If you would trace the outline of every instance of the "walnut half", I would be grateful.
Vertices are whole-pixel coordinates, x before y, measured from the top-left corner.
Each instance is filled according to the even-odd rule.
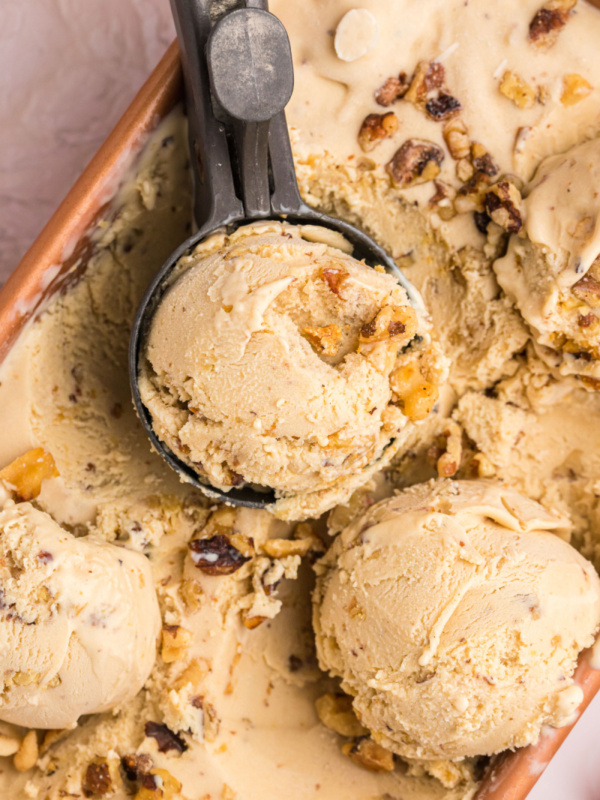
[[[444,158],[444,153],[442,149],[432,142],[411,138],[406,141],[396,152],[387,166],[387,170],[390,175],[395,186],[403,189],[430,181],[439,175]]]

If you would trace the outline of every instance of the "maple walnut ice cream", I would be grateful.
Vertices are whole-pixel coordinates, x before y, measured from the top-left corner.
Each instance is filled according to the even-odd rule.
[[[4,513],[37,520],[31,542],[49,530],[68,545],[22,580],[21,603],[40,585],[31,613],[48,614],[45,585],[58,594],[58,566],[69,572],[82,550],[107,553],[105,585],[119,576],[119,553],[152,579],[140,594],[147,609],[157,597],[161,628],[156,658],[121,647],[119,615],[106,616],[106,626],[85,626],[105,593],[94,591],[81,615],[53,617],[81,632],[104,665],[125,657],[123,693],[83,669],[76,674],[84,701],[54,702],[68,686],[65,659],[55,682],[43,665],[22,677],[16,649],[2,666],[7,700],[30,710],[31,716],[0,723],[0,790],[19,800],[68,796],[262,800],[283,797],[296,800],[379,797],[409,800],[471,800],[488,760],[480,755],[534,741],[543,728],[570,720],[582,695],[572,678],[579,651],[591,641],[598,623],[599,526],[600,398],[596,390],[595,266],[597,247],[594,177],[600,116],[599,13],[586,3],[509,0],[501,4],[438,0],[425,16],[419,4],[382,0],[353,7],[340,1],[274,2],[292,42],[296,84],[287,112],[301,193],[309,204],[363,226],[397,261],[423,298],[428,327],[399,347],[371,346],[363,332],[399,289],[388,276],[365,268],[305,229],[249,229],[215,243],[235,258],[200,252],[164,299],[185,316],[177,285],[188,287],[195,312],[209,319],[201,354],[187,341],[189,375],[171,369],[170,345],[187,331],[169,326],[153,355],[164,374],[146,377],[165,439],[184,461],[207,447],[202,392],[217,391],[226,448],[205,466],[224,485],[240,481],[233,455],[257,471],[241,480],[281,479],[277,514],[213,506],[154,455],[132,409],[127,376],[127,346],[132,320],[145,289],[166,258],[191,233],[186,119],[179,106],[156,128],[92,236],[93,252],[83,274],[28,324],[2,367],[0,379],[0,477],[12,499]],[[296,354],[291,375],[318,408],[312,424],[301,401],[293,416],[280,381],[270,395],[262,373],[253,373],[255,395],[242,396],[230,368],[198,384],[197,360],[245,337],[261,359],[280,347]],[[396,448],[362,476],[350,469],[328,426],[338,421],[360,441],[363,464],[383,445],[392,414]],[[411,357],[410,374],[435,385],[438,395],[424,419],[411,419],[408,400],[395,392],[392,375]],[[253,241],[270,254],[259,258],[264,273],[290,282],[262,313],[243,251]],[[277,424],[315,436],[310,448],[289,447]],[[256,396],[276,430],[248,426]],[[350,275],[339,287],[314,256],[340,264]],[[364,418],[365,385],[388,403]],[[134,613],[128,619],[147,642],[155,623]],[[335,391],[351,368],[369,379]],[[23,634],[9,606],[0,609],[3,624]],[[192,293],[195,279],[211,283],[208,294]],[[230,393],[245,415],[235,428]],[[420,370],[443,364],[437,382]],[[261,446],[270,436],[271,458],[263,459]],[[330,465],[320,458],[328,447],[335,453]],[[69,720],[42,716],[58,708]],[[242,328],[227,325],[234,308]],[[334,503],[327,517],[310,517]],[[316,373],[332,381],[315,387]],[[399,294],[392,307],[409,308]],[[309,516],[299,525],[281,520]]]
[[[410,305],[405,291],[392,276],[356,261],[336,246],[349,247],[341,235],[313,226],[298,227],[279,223],[254,223],[228,236],[216,233],[178,263],[177,278],[161,300],[151,323],[140,378],[140,392],[159,438],[213,486],[226,490],[249,483],[273,488],[280,499],[275,511],[291,519],[317,515],[344,499],[390,461],[400,446],[400,433],[409,422],[423,420],[434,407],[444,367],[442,359],[424,341],[427,327]]]

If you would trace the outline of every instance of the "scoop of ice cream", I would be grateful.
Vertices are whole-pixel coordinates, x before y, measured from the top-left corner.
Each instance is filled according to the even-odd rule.
[[[129,699],[139,691],[147,678],[154,662],[160,618],[149,561],[140,554],[90,536],[77,538],[60,527],[50,516],[27,503],[15,504],[10,500],[0,512],[0,633],[3,645],[0,651],[0,673],[2,684],[0,719],[28,727],[43,728],[68,728],[82,715],[104,711]]]
[[[272,487],[281,501],[276,509],[283,516],[298,518],[318,514],[343,499],[389,461],[400,446],[399,433],[411,422],[425,418],[435,403],[442,367],[404,290],[391,275],[360,263],[341,249],[349,245],[340,235],[320,228],[267,222],[243,227],[230,235],[216,234],[181,261],[177,278],[161,300],[152,323],[140,377],[141,397],[151,414],[155,431],[177,456],[213,485],[225,490],[247,483]]]
[[[320,666],[342,680],[342,688],[351,695],[358,717],[380,743],[404,757],[458,759],[526,745],[536,740],[543,724],[560,725],[570,717],[583,696],[571,679],[579,652],[591,644],[600,620],[600,581],[592,565],[557,534],[564,522],[548,514],[540,505],[503,486],[482,481],[440,481],[421,484],[375,506],[345,529],[319,564],[313,616]]]
[[[519,309],[533,331],[542,356],[562,373],[600,378],[600,195],[597,188],[600,183],[600,139],[594,139],[543,161],[528,189],[524,204],[526,240],[513,235],[506,255],[495,263],[494,268],[500,284]]]

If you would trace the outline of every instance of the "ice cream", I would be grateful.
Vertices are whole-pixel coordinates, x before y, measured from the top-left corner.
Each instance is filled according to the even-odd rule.
[[[2,684],[0,719],[28,727],[59,729],[73,727],[82,715],[105,711],[130,700],[137,694],[150,674],[155,658],[160,619],[151,569],[148,560],[142,555],[91,536],[77,538],[62,528],[47,514],[26,503],[15,503],[9,499],[0,512],[0,634],[3,644],[0,654],[0,673]]]
[[[567,721],[581,699],[581,690],[570,681],[580,651],[591,644],[600,622],[600,580],[592,565],[558,535],[565,523],[507,486],[481,481],[441,481],[417,485],[377,505],[345,529],[319,564],[313,616],[320,665],[341,680],[342,688],[351,695],[357,716],[379,743],[405,757],[428,759],[461,759],[467,756],[486,755],[536,742],[543,724],[560,725]]]
[[[542,357],[563,374],[575,374],[594,379],[600,378],[600,322],[597,311],[600,301],[600,205],[597,188],[600,177],[600,140],[596,138],[543,161],[526,191],[527,195],[524,204],[526,238],[512,236],[506,255],[495,263],[494,268],[499,281],[508,296],[513,300],[532,329]]]
[[[247,483],[274,488],[281,501],[274,511],[293,519],[314,516],[345,500],[376,471],[387,465],[400,448],[402,430],[412,421],[423,420],[435,406],[444,363],[430,344],[426,326],[410,305],[405,291],[392,276],[360,263],[337,246],[348,247],[342,236],[319,227],[257,222],[227,236],[217,233],[179,263],[177,278],[160,301],[149,331],[139,389],[159,438],[212,485],[225,490]]]

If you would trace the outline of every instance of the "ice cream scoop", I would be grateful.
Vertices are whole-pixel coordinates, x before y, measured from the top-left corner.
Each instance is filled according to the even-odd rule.
[[[149,561],[142,555],[91,536],[77,538],[62,528],[47,514],[26,503],[8,501],[0,511],[0,639],[1,720],[32,728],[62,729],[73,726],[81,715],[105,711],[132,698],[142,687],[150,672],[155,659],[160,617]]]
[[[507,486],[484,481],[437,481],[413,487],[375,506],[345,529],[319,564],[313,618],[319,660],[322,668],[341,679],[342,687],[352,698],[356,714],[378,742],[402,756],[424,759],[455,759],[499,752],[536,741],[544,724],[559,726],[571,720],[583,692],[572,680],[579,652],[592,644],[600,619],[600,581],[592,565],[559,535],[564,522]]]
[[[266,10],[266,2],[247,2],[247,7],[219,16],[219,3],[172,0],[186,82],[192,163],[195,185],[195,216],[199,230],[172,254],[148,289],[135,320],[130,347],[130,378],[135,406],[154,447],[181,476],[214,498],[233,504],[261,507],[274,503],[276,486],[261,481],[225,485],[181,457],[181,448],[175,448],[158,434],[139,387],[140,370],[154,314],[171,285],[178,264],[214,232],[225,228],[228,234],[247,222],[266,219],[283,221],[300,226],[321,226],[337,237],[356,259],[371,267],[381,266],[396,278],[411,305],[421,308],[420,298],[388,254],[363,232],[349,224],[310,209],[299,196],[287,129],[283,110],[293,90],[293,73],[289,42],[283,25]],[[244,395],[244,383],[235,386],[236,393]]]

